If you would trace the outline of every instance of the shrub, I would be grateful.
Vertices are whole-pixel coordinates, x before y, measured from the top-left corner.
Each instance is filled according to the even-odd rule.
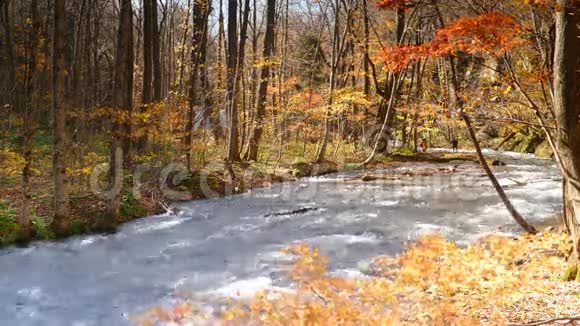
[[[0,201],[0,246],[7,245],[16,241],[18,237],[19,227],[16,221],[17,211],[13,207],[2,201]]]
[[[122,195],[119,211],[121,218],[126,219],[134,217],[141,217],[146,215],[147,213],[141,204],[133,195],[134,194],[130,191]]]
[[[47,220],[41,217],[36,216],[32,218],[32,222],[33,230],[35,231],[37,238],[45,240],[51,239],[55,239],[55,235],[50,226],[50,225]]]
[[[86,222],[82,220],[78,219],[73,219],[70,224],[70,225],[69,229],[71,234],[75,235],[76,234],[82,234],[88,232],[90,229]]]

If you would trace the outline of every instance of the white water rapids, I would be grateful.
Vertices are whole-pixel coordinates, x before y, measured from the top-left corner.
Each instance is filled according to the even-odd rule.
[[[345,178],[359,174],[355,172],[301,180],[226,198],[191,202],[180,204],[178,216],[161,215],[142,219],[126,224],[116,234],[81,236],[55,242],[36,242],[24,248],[11,247],[0,251],[0,325],[128,325],[130,316],[159,302],[168,302],[186,297],[205,303],[218,302],[228,297],[249,297],[258,289],[288,286],[283,271],[289,262],[279,249],[297,241],[305,241],[320,248],[330,258],[332,271],[347,276],[358,276],[358,266],[373,256],[400,252],[405,242],[425,233],[439,233],[462,244],[468,243],[489,232],[519,232],[480,167],[473,163],[451,163],[443,164],[412,164],[398,169],[446,168],[458,164],[457,172],[424,176],[401,176],[398,180],[365,182]],[[532,156],[504,153],[499,154],[507,166],[493,168],[515,206],[532,223],[541,223],[561,210],[561,180],[553,162],[536,159]],[[300,214],[283,214],[302,208],[309,208]]]

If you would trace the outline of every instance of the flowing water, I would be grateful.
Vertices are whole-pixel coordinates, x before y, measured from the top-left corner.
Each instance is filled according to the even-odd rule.
[[[365,182],[351,178],[356,172],[307,179],[278,185],[227,198],[180,203],[177,216],[166,215],[149,217],[126,224],[116,234],[82,236],[55,242],[36,242],[25,248],[8,248],[0,251],[0,325],[128,325],[130,316],[154,304],[189,297],[201,302],[212,303],[228,298],[249,297],[258,289],[287,287],[283,271],[290,259],[279,252],[282,247],[298,241],[304,241],[321,248],[322,252],[330,257],[332,272],[347,276],[359,275],[358,266],[376,255],[399,253],[406,242],[424,233],[439,233],[461,244],[469,243],[490,232],[510,233],[519,231],[500,202],[489,181],[476,163],[451,163],[445,164],[418,164],[397,168],[398,180]],[[531,156],[503,153],[500,158],[509,165],[495,168],[498,177],[516,207],[531,223],[541,223],[561,210],[561,182],[554,164],[550,161],[538,160]],[[422,176],[404,176],[406,170],[445,169],[458,164],[456,172]]]

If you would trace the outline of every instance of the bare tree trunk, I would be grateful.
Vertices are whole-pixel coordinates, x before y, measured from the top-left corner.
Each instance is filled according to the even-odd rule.
[[[467,114],[464,111],[460,112],[461,117],[465,123],[469,134],[476,151],[479,161],[499,196],[502,201],[509,212],[519,225],[527,232],[533,234],[537,233],[537,230],[524,219],[515,208],[508,198],[505,192],[501,186],[497,179],[491,170],[483,154],[470,120]]]
[[[153,65],[152,52],[153,48],[152,43],[152,7],[151,2],[157,0],[143,0],[143,74],[142,101],[144,105],[151,103],[152,97],[152,90],[153,72],[152,63]]]
[[[52,227],[57,235],[66,235],[68,231],[70,221],[68,211],[68,179],[66,173],[66,165],[65,161],[66,153],[66,117],[67,113],[66,102],[66,76],[65,57],[66,11],[65,0],[54,0],[54,22],[53,45],[53,78],[52,82],[53,90],[53,135],[54,140],[53,151],[53,165],[55,186],[54,197],[54,217]]]
[[[224,89],[224,80],[223,76],[224,68],[224,49],[226,48],[225,44],[225,27],[223,9],[223,0],[219,0],[218,28],[218,37],[217,64],[217,73],[218,85],[217,85],[219,89]]]
[[[322,138],[318,152],[315,161],[318,162],[322,162],[325,158],[327,146],[329,141],[330,131],[330,109],[334,102],[334,94],[336,83],[336,79],[338,64],[340,60],[341,49],[339,44],[341,39],[340,35],[340,13],[341,11],[340,6],[341,2],[339,0],[335,0],[334,6],[335,10],[333,37],[331,55],[331,61],[329,85],[329,90],[328,107],[325,111],[324,126]],[[349,19],[346,20],[347,24],[349,23]]]
[[[7,68],[8,74],[8,79],[6,84],[5,93],[6,98],[4,103],[11,103],[14,107],[14,100],[15,94],[14,87],[16,83],[16,68],[14,50],[14,45],[12,41],[12,25],[10,21],[9,12],[9,1],[5,1],[0,3],[0,21],[4,29],[5,53],[7,61],[7,65],[1,68]]]
[[[28,59],[28,66],[26,70],[26,95],[25,110],[23,128],[23,157],[26,162],[22,171],[23,190],[24,200],[22,210],[18,222],[20,234],[18,239],[25,242],[30,240],[32,236],[31,221],[32,210],[31,206],[32,202],[32,194],[30,181],[32,172],[32,138],[34,134],[34,116],[33,112],[38,104],[37,99],[38,88],[37,65],[38,40],[40,35],[40,24],[38,14],[38,0],[32,0],[30,6],[32,19],[32,27],[29,33],[28,46],[29,46]]]
[[[370,93],[370,87],[371,83],[369,62],[370,58],[369,54],[370,52],[370,34],[368,8],[367,0],[363,0],[362,3],[363,8],[364,30],[364,60],[363,64],[364,74],[364,94],[368,96]]]
[[[113,120],[112,141],[110,150],[109,171],[109,195],[107,208],[108,213],[104,228],[113,228],[119,221],[119,215],[120,197],[122,185],[122,178],[123,158],[129,155],[131,134],[130,119],[133,104],[132,93],[134,62],[132,8],[132,0],[122,0],[119,21],[119,27],[117,41],[117,48],[115,62],[115,74],[113,92],[113,106],[116,112],[113,116]]]
[[[240,160],[238,145],[238,123],[237,104],[238,100],[237,87],[238,89],[237,80],[238,43],[237,22],[237,0],[228,0],[228,12],[227,53],[226,57],[227,69],[226,106],[229,112],[229,124],[228,147],[226,161],[231,162]]]
[[[199,74],[200,66],[204,64],[207,40],[207,29],[209,14],[209,5],[207,0],[200,1],[195,1],[193,11],[193,37],[191,59],[192,63],[189,87],[189,115],[188,113],[186,152],[188,169],[191,169],[192,156],[193,134],[196,113],[195,108],[198,101],[197,84]]]
[[[564,276],[565,280],[580,280],[580,224],[579,220],[580,212],[580,190],[576,183],[572,181],[580,178],[580,126],[578,119],[580,112],[580,77],[578,59],[580,55],[579,42],[580,32],[578,28],[580,21],[580,5],[577,1],[565,0],[558,0],[556,7],[556,38],[554,58],[554,106],[558,125],[557,140],[558,153],[566,175],[564,203],[565,209],[565,215],[564,222],[573,240],[574,245],[572,254],[570,257],[568,269]]]
[[[155,0],[143,0],[143,67],[142,100],[143,107],[141,107],[141,112],[147,112],[147,107],[153,100],[153,31],[154,33],[153,24],[153,7],[152,3],[157,1]],[[147,144],[148,139],[146,131],[143,129],[147,128],[143,125],[139,127],[142,129],[135,144],[137,151],[143,151]]]
[[[161,57],[160,34],[158,18],[158,9],[157,0],[151,0],[151,22],[152,44],[153,76],[153,101],[156,102],[160,101],[162,98],[162,86],[163,78],[161,64]]]
[[[249,147],[248,159],[256,161],[258,157],[259,145],[262,137],[267,95],[267,87],[269,83],[271,59],[274,49],[275,14],[276,6],[276,0],[267,0],[266,27],[266,31],[264,41],[263,59],[264,64],[261,71],[256,108],[255,126],[250,140]]]
[[[189,17],[192,10],[191,0],[188,0],[187,5],[187,13],[185,19],[185,26],[182,39],[180,52],[179,83],[179,90],[182,91],[183,87],[184,73],[186,65],[185,63],[185,59],[187,36],[189,32]]]
[[[245,88],[245,81],[241,81],[244,75],[245,67],[245,53],[250,10],[250,0],[245,0],[243,10],[240,7],[241,23],[238,50],[238,54],[235,72],[235,89],[236,95],[240,87],[243,91]],[[243,119],[241,140],[237,144],[237,155],[240,159],[240,144],[244,145],[245,139],[245,126],[247,122],[246,109],[245,96],[246,92],[241,91],[241,99],[236,102],[241,104],[242,115]]]

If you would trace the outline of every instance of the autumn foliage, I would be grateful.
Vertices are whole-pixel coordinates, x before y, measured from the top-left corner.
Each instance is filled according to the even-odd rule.
[[[406,44],[383,47],[382,58],[389,70],[396,71],[402,70],[412,63],[424,58],[454,55],[460,52],[464,52],[473,54],[480,53],[495,56],[500,55],[516,47],[526,44],[526,40],[522,37],[523,27],[515,21],[513,17],[503,14],[493,12],[477,16],[460,18],[452,24],[437,30],[432,41],[422,44]]]
[[[563,288],[557,277],[570,249],[569,237],[560,233],[546,233],[538,236],[525,236],[512,239],[494,236],[485,238],[478,243],[463,248],[454,243],[435,235],[425,236],[410,246],[398,257],[378,257],[372,260],[364,274],[354,279],[339,277],[328,271],[328,259],[317,250],[302,243],[287,247],[283,252],[295,257],[294,263],[287,273],[296,289],[290,291],[260,291],[251,302],[240,302],[216,318],[221,319],[220,324],[233,325],[454,325],[505,324],[516,321],[525,321],[569,314],[566,309],[572,309],[575,301],[569,299],[576,294],[573,288]],[[189,320],[202,318],[188,302],[188,315],[183,311],[183,304],[166,311],[155,307],[140,322],[169,322],[184,323]],[[216,319],[207,324],[218,324]],[[561,304],[566,297],[568,304]]]
[[[388,9],[397,9],[406,10],[413,6],[413,4],[414,6],[416,1],[412,0],[379,0],[377,4],[379,8]]]

